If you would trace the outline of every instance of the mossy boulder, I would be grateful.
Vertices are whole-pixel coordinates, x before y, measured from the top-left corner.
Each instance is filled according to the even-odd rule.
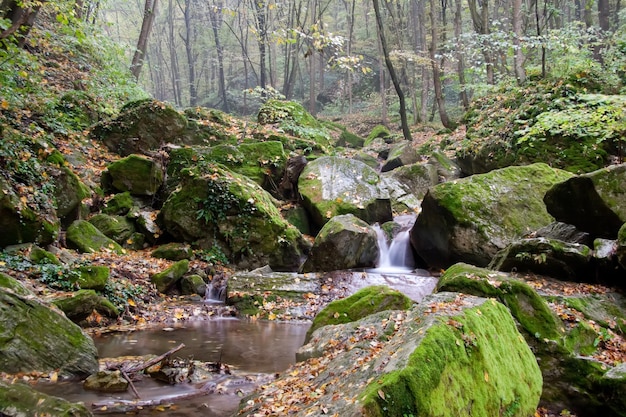
[[[322,310],[316,315],[307,333],[305,344],[309,340],[312,333],[320,327],[353,322],[375,313],[388,310],[406,310],[411,307],[413,301],[399,291],[390,288],[386,286],[381,285],[379,286],[372,286],[361,289],[349,297],[331,302]]]
[[[91,190],[79,179],[77,175],[66,166],[59,167],[49,167],[48,172],[54,185],[54,199],[56,203],[56,214],[66,225],[77,219],[82,217],[88,212],[88,208],[82,203],[83,199],[87,198],[91,196]]]
[[[187,126],[187,118],[169,105],[155,100],[147,99],[129,103],[122,108],[119,115],[115,119],[101,122],[94,126],[91,132],[93,138],[103,143],[112,151],[124,156],[135,154],[142,154],[148,151],[159,149],[164,143],[181,143],[181,136],[185,133]]]
[[[181,292],[184,295],[196,295],[204,296],[206,293],[207,284],[202,277],[196,274],[190,274],[182,277],[180,282]]]
[[[285,144],[285,142],[291,142],[294,148],[317,152],[324,154],[330,151],[331,145],[331,139],[329,131],[299,103],[292,101],[270,99],[265,102],[260,109],[257,118],[258,122],[262,125],[275,124],[285,132],[301,139],[301,141],[291,141],[285,138],[282,139],[269,137],[270,141],[278,139]]]
[[[28,385],[23,383],[17,382],[12,383],[0,381],[0,415],[7,416],[36,416],[59,417],[92,417],[93,415],[85,405],[81,403],[72,403],[61,398],[50,396],[40,392]]]
[[[87,318],[95,311],[107,317],[114,318],[119,317],[119,312],[115,306],[107,299],[99,295],[93,290],[83,289],[64,297],[54,300],[53,304],[63,311],[67,317],[75,323],[79,323]]]
[[[376,171],[363,163],[352,159],[336,157],[322,157],[308,163],[299,178],[298,188],[303,200],[303,204],[309,213],[316,227],[321,228],[328,220],[337,215],[352,214],[371,224],[377,222],[382,223],[392,219],[391,204],[388,193],[380,177]]]
[[[107,201],[105,205],[102,209],[102,213],[106,214],[123,216],[133,209],[135,203],[130,193],[128,192],[124,192],[122,193],[118,193],[114,195]]]
[[[369,146],[373,143],[375,139],[381,139],[387,142],[391,136],[391,134],[389,130],[386,126],[382,125],[376,125],[371,131],[367,137],[365,141],[364,146]]]
[[[109,393],[127,392],[129,385],[129,381],[121,374],[120,370],[116,370],[112,371],[108,370],[103,370],[91,375],[83,381],[83,388],[86,390]]]
[[[368,224],[351,214],[334,216],[325,224],[316,237],[310,253],[302,268],[302,272],[312,272],[342,270],[354,268],[373,267],[378,257],[377,237],[375,232]]]
[[[508,307],[512,315],[520,324],[522,328],[530,337],[556,339],[562,336],[561,323],[548,306],[546,301],[531,287],[526,283],[507,274],[460,263],[449,267],[441,277],[437,285],[437,291],[451,291],[478,296],[495,298]]]
[[[271,196],[257,184],[247,178],[217,165],[206,166],[204,171],[189,170],[179,189],[170,195],[162,207],[158,219],[169,234],[180,241],[193,243],[201,249],[209,250],[219,248],[228,258],[231,263],[247,269],[252,269],[269,264],[275,271],[295,271],[301,266],[301,259],[308,249],[309,245],[298,230],[283,219]]]
[[[0,229],[2,232],[0,235],[0,247],[5,247],[11,245],[32,242],[37,244],[44,245],[51,243],[56,239],[60,230],[60,221],[54,210],[33,209],[27,203],[26,196],[23,200],[5,179],[0,176]]]
[[[387,311],[371,315],[351,323],[322,327],[313,333],[310,343],[303,348],[323,352],[325,356],[294,365],[290,372],[283,374],[244,406],[241,415],[248,416],[262,414],[280,401],[277,387],[292,386],[296,378],[312,366],[316,370],[306,380],[307,392],[316,392],[292,414],[300,416],[315,414],[322,408],[326,414],[345,416],[481,416],[509,416],[526,417],[534,414],[541,394],[542,378],[535,358],[517,328],[507,308],[493,300],[450,293],[430,295],[407,311]]]
[[[78,281],[79,287],[83,289],[90,289],[99,291],[103,291],[109,279],[110,271],[109,267],[105,266],[89,265],[82,265],[77,268],[80,274]]]
[[[106,236],[121,245],[124,245],[129,238],[135,233],[135,225],[130,219],[124,216],[114,215],[108,215],[103,213],[99,213],[89,218],[88,222],[93,225]]]
[[[106,188],[109,183],[116,192],[128,192],[132,195],[145,196],[151,196],[155,195],[163,183],[164,179],[164,171],[160,164],[151,158],[140,155],[133,154],[109,164],[102,175],[103,188]]]
[[[550,296],[546,298],[552,302],[557,302],[564,305],[569,308],[574,309],[580,312],[584,315],[585,319],[590,320],[605,328],[609,328],[618,333],[626,336],[626,297],[621,294],[613,292],[608,292],[601,294],[584,294]]]
[[[618,232],[618,235],[616,243],[616,247],[615,251],[616,253],[617,259],[622,268],[626,269],[626,223],[621,226]]]
[[[185,147],[170,149],[170,159],[167,169],[167,190],[172,191],[181,182],[181,171],[186,168],[191,168],[205,164],[218,163],[233,171],[249,178],[268,191],[274,191],[283,174],[287,158],[282,142],[277,141],[261,141],[256,142],[237,144],[223,144],[210,147]]]
[[[430,164],[413,164],[411,165],[401,166],[389,172],[382,173],[381,177],[390,196],[393,212],[397,214],[409,212],[410,213],[419,213],[422,200],[429,188],[437,184],[438,180],[436,167]]]
[[[67,230],[66,237],[68,244],[84,253],[92,253],[102,251],[111,251],[118,254],[124,253],[124,249],[119,244],[102,233],[92,224],[85,220],[77,220],[70,225]]]
[[[176,286],[178,282],[189,270],[189,261],[185,259],[173,264],[162,272],[156,273],[150,277],[151,282],[154,283],[158,291],[162,293],[166,293],[175,286]]]
[[[31,291],[27,289],[24,285],[17,280],[6,274],[0,272],[0,288],[5,288],[18,295],[26,297],[33,295]]]
[[[47,264],[60,265],[62,264],[58,257],[52,253],[48,251],[43,249],[36,245],[31,245],[30,250],[29,257],[32,262],[36,264]]]
[[[592,263],[592,250],[584,245],[540,237],[516,240],[504,249],[497,253],[488,268],[503,271],[531,272],[571,281],[585,282],[596,279],[591,277],[594,267]]]
[[[160,258],[169,260],[174,261],[179,261],[185,259],[191,259],[194,255],[190,245],[184,243],[173,242],[165,244],[159,246],[152,251],[151,255],[156,258]]]
[[[554,221],[546,209],[542,199],[546,191],[554,185],[572,176],[570,173],[552,168],[545,164],[539,163],[526,166],[504,168],[487,173],[443,183],[430,188],[422,203],[422,209],[411,232],[411,242],[417,253],[428,265],[445,268],[457,262],[466,262],[480,266],[487,266],[497,252],[515,240]]]
[[[418,162],[420,158],[416,150],[411,143],[404,142],[395,145],[391,148],[384,164],[381,169],[382,172],[386,172],[391,171],[399,167],[414,164]]]
[[[33,294],[26,295],[21,291],[13,291],[7,288],[20,287],[14,283],[0,288],[0,358],[0,371],[9,373],[30,372],[48,372],[57,371],[64,376],[80,376],[92,373],[98,369],[97,352],[92,339],[66,317],[37,300]]]
[[[559,221],[574,225],[579,229],[590,234],[593,238],[600,237],[611,239],[615,239],[621,226],[626,222],[626,163],[601,169],[587,174],[571,177],[556,184],[546,192],[544,199],[548,212]]]

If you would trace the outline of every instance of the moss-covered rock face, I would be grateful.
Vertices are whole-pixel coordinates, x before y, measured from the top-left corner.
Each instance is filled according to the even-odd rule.
[[[308,341],[312,333],[319,328],[325,326],[353,322],[375,313],[388,310],[407,310],[414,303],[407,296],[386,286],[372,286],[361,289],[347,298],[333,301],[317,314],[307,334],[306,340]]]
[[[584,245],[569,243],[558,240],[542,238],[531,238],[516,241],[497,253],[488,268],[503,271],[534,272],[540,274],[562,279],[576,281],[597,280],[593,276],[592,253],[591,249]]]
[[[185,259],[190,259],[194,256],[191,247],[187,244],[180,243],[176,242],[172,242],[167,244],[162,245],[154,249],[151,254],[153,257],[165,259],[175,261],[179,261]]]
[[[189,270],[189,261],[185,259],[173,264],[168,268],[161,272],[155,274],[151,276],[151,282],[154,283],[159,292],[164,293],[173,288],[178,282]]]
[[[135,203],[130,193],[128,191],[123,193],[116,194],[107,201],[105,206],[102,210],[102,213],[106,214],[115,215],[126,215],[133,207]]]
[[[109,267],[105,266],[87,265],[83,265],[78,267],[80,275],[78,282],[79,287],[83,289],[89,289],[103,291],[108,281],[110,272]]]
[[[97,351],[91,338],[67,318],[38,301],[31,295],[25,295],[0,287],[0,371],[10,373],[29,372],[33,371],[48,372],[59,370],[61,375],[72,376],[89,374],[98,370]],[[19,285],[14,283],[11,287]]]
[[[98,295],[94,290],[84,289],[76,292],[70,295],[53,301],[53,304],[57,306],[71,320],[76,323],[79,323],[87,318],[95,311],[105,316],[113,318],[119,317],[119,312],[115,306],[106,298]]]
[[[167,189],[172,191],[181,181],[181,171],[186,168],[192,168],[201,165],[207,165],[218,163],[233,171],[249,178],[268,191],[275,191],[277,185],[280,181],[284,171],[287,158],[282,142],[276,141],[263,141],[259,142],[236,144],[224,144],[211,147],[190,147],[178,148],[170,150],[170,159],[167,169]]]
[[[120,254],[124,253],[124,249],[116,242],[106,236],[93,225],[87,221],[83,220],[77,220],[68,227],[66,237],[69,244],[84,253],[92,253],[102,251],[111,251]]]
[[[420,209],[422,200],[429,188],[435,185],[439,182],[436,167],[431,164],[413,164],[399,167],[390,172],[383,173],[381,177],[389,193],[394,214],[409,213],[418,213]]]
[[[626,221],[626,164],[621,164],[598,170],[591,173],[573,177],[556,184],[547,191],[544,200],[549,213],[554,216],[557,220],[574,225],[581,230],[589,233],[594,237],[600,237],[615,239],[620,228]]]
[[[392,219],[391,206],[388,193],[376,171],[359,161],[336,157],[321,157],[307,164],[299,178],[298,187],[300,193],[316,227],[320,228],[332,217],[344,214],[352,214],[371,224],[377,222],[382,223]]]
[[[553,218],[548,214],[542,199],[546,191],[554,185],[572,176],[567,172],[551,168],[545,164],[534,164],[528,166],[504,168],[487,173],[436,185],[430,188],[422,203],[422,210],[411,232],[411,241],[418,254],[431,266],[444,268],[456,262],[466,262],[485,267],[497,252],[518,238],[553,222]]]
[[[451,291],[478,296],[495,298],[507,306],[515,318],[530,337],[557,339],[563,334],[560,330],[561,323],[549,308],[545,300],[539,296],[535,290],[527,284],[502,273],[465,264],[460,263],[452,266],[441,276],[437,286],[437,291]]]
[[[132,195],[149,196],[154,196],[164,182],[164,173],[162,167],[155,161],[151,158],[138,155],[131,155],[111,163],[103,174],[103,184],[110,183],[113,188],[119,192],[128,192]]]
[[[135,227],[132,221],[126,217],[117,215],[109,215],[101,213],[91,217],[87,220],[106,236],[111,239],[122,245],[135,233]]]
[[[49,396],[38,391],[28,385],[20,383],[7,383],[0,380],[0,414],[8,416],[37,416],[39,415],[51,417],[90,417],[93,415],[85,405],[81,403],[72,403],[57,397]]]
[[[619,229],[616,243],[616,247],[615,251],[618,261],[622,268],[626,269],[626,223]]]
[[[534,82],[521,89],[513,85],[502,86],[498,91],[474,101],[465,118],[467,129],[466,138],[457,145],[456,154],[459,164],[467,176],[508,166],[542,162],[574,173],[589,172],[605,166],[609,161],[609,154],[618,150],[616,143],[621,139],[625,106],[624,96],[614,95],[588,94],[588,86],[576,85],[586,78],[586,68],[567,80],[554,80]]]
[[[302,348],[322,352],[324,356],[295,366],[292,373],[285,373],[244,408],[242,415],[262,414],[272,406],[281,403],[273,386],[290,386],[294,374],[311,366],[315,367],[315,372],[306,382],[308,391],[317,393],[309,400],[300,404],[295,416],[303,416],[318,413],[323,407],[325,414],[345,416],[390,416],[394,417],[415,416],[511,416],[524,417],[533,415],[539,402],[542,386],[542,378],[535,358],[517,329],[514,321],[506,308],[494,300],[449,293],[428,296],[418,305],[407,311],[388,311],[375,314],[351,323],[322,327],[313,333],[310,343]]]
[[[230,262],[244,268],[251,269],[269,264],[276,271],[294,271],[300,267],[303,255],[309,246],[298,230],[283,219],[269,194],[255,183],[245,177],[218,166],[206,166],[203,171],[189,171],[180,188],[170,196],[161,209],[159,217],[166,231],[179,240],[194,243],[202,249],[222,251],[228,258]]]
[[[382,139],[386,141],[391,135],[390,131],[386,126],[382,125],[376,125],[372,130],[368,136],[365,141],[364,146],[370,146],[375,139]]]
[[[375,232],[368,224],[351,214],[347,214],[334,217],[327,222],[317,235],[310,254],[302,268],[303,272],[327,271],[342,270],[354,268],[373,267],[378,257],[377,237]]]
[[[400,143],[400,144],[393,146],[390,150],[386,160],[381,170],[383,172],[391,171],[399,167],[414,164],[418,162],[420,158],[415,148],[409,143]]]
[[[180,143],[180,138],[187,126],[187,119],[168,104],[149,99],[129,103],[122,108],[119,115],[116,119],[102,122],[96,125],[91,133],[95,139],[101,141],[112,151],[124,156],[136,153],[141,154],[148,151],[160,148],[164,143]]]
[[[48,211],[42,210],[34,210],[27,204],[27,200],[24,202],[6,180],[0,176],[0,229],[2,232],[0,235],[0,247],[5,247],[11,245],[31,242],[43,245],[51,243],[56,239],[60,229],[60,222],[53,210]]]
[[[50,168],[48,171],[54,184],[54,197],[56,204],[56,212],[58,217],[68,224],[77,219],[88,210],[82,203],[82,200],[90,196],[92,191],[67,167],[63,166],[59,168]]]
[[[205,296],[206,292],[207,285],[201,276],[195,274],[185,276],[180,280],[181,292],[184,295],[196,295]]]
[[[316,153],[320,152],[323,154],[328,153],[331,144],[330,135],[326,128],[297,102],[271,99],[265,102],[259,111],[257,118],[260,125],[273,124],[278,124],[280,128],[289,134],[301,139],[303,141],[292,141],[287,138],[279,139],[287,148],[292,149],[286,143],[291,143],[295,149],[300,149]]]

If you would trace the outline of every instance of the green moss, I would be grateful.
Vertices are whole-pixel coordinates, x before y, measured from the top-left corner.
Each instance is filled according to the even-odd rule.
[[[60,265],[62,264],[59,260],[54,254],[39,247],[33,244],[30,251],[30,258],[33,263],[39,264],[46,263],[56,265]]]
[[[19,382],[13,383],[7,383],[0,381],[0,414],[6,415],[33,416],[40,415],[54,417],[92,417],[92,414],[84,404],[75,403],[71,403],[63,399],[41,393],[30,386]]]
[[[100,251],[112,251],[118,254],[122,254],[125,253],[124,249],[116,242],[106,236],[90,223],[84,220],[77,220],[71,224],[67,231],[66,237],[69,243],[84,253],[92,253]]]
[[[440,416],[457,416],[466,415],[490,417],[503,415],[525,417],[533,413],[538,403],[542,384],[541,375],[531,351],[523,341],[514,345],[502,342],[522,339],[505,307],[494,301],[488,301],[480,306],[464,310],[461,314],[450,317],[438,318],[439,323],[429,328],[404,369],[386,374],[374,380],[366,389],[361,399],[366,415],[371,417]]]
[[[326,325],[332,325],[352,322],[377,312],[388,310],[407,310],[413,303],[409,298],[400,292],[392,289],[386,286],[371,286],[362,289],[347,298],[333,301],[317,314],[307,334],[307,340],[315,330]]]
[[[110,164],[107,168],[108,173],[111,178],[111,183],[114,188],[122,192],[129,192],[134,195],[146,195],[150,196],[155,194],[163,182],[164,178],[164,173],[160,166],[152,159],[138,155],[132,155],[118,160]]]
[[[340,137],[337,146],[347,146],[358,149],[364,146],[365,140],[357,135],[350,132],[345,129],[342,129]]]
[[[91,289],[101,291],[104,289],[108,281],[110,272],[109,267],[105,266],[87,265],[83,265],[78,268],[80,275],[78,282],[81,289]]]
[[[133,198],[129,192],[125,192],[116,194],[108,201],[107,201],[106,205],[101,211],[106,214],[117,215],[125,215],[133,208],[134,204]]]
[[[153,257],[165,259],[174,261],[178,261],[184,259],[191,259],[193,256],[193,252],[188,244],[173,242],[166,244],[162,245],[153,250],[151,254]]]
[[[112,239],[118,243],[123,244],[128,240],[135,231],[135,226],[128,218],[121,216],[99,213],[87,220],[92,224],[106,236]]]
[[[437,287],[437,291],[452,291],[479,296],[495,298],[508,307],[512,315],[520,324],[527,334],[537,338],[545,338],[557,340],[562,336],[561,323],[549,308],[545,300],[537,294],[535,290],[527,284],[501,273],[461,263],[458,263],[448,268],[439,281]]]
[[[161,272],[152,275],[150,279],[156,285],[158,292],[165,293],[170,289],[181,279],[183,275],[187,273],[189,269],[189,260],[185,259],[173,264],[168,268]]]
[[[391,134],[389,130],[386,126],[382,125],[376,125],[372,130],[368,136],[365,141],[364,146],[369,146],[375,139],[380,138],[384,139],[389,137]]]

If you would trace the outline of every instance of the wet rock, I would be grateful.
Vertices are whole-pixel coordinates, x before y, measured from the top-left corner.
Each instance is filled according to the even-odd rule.
[[[586,282],[593,278],[592,253],[591,249],[584,245],[564,242],[559,240],[542,238],[534,238],[530,239],[521,239],[513,242],[504,249],[497,253],[488,268],[503,271],[531,272],[571,281]]]
[[[541,237],[549,239],[559,240],[565,242],[590,246],[591,244],[591,237],[588,233],[580,231],[576,226],[570,224],[559,222],[554,222],[539,229],[532,234],[533,237]]]
[[[413,305],[413,301],[405,295],[398,291],[385,286],[372,286],[361,289],[347,298],[333,301],[316,315],[307,333],[305,345],[310,338],[312,333],[319,328],[325,326],[353,322],[375,313],[388,310],[406,310]],[[304,358],[300,356],[298,360],[304,360],[311,356]]]
[[[19,382],[11,383],[0,381],[0,415],[21,417],[26,416],[67,417],[91,417],[92,413],[88,410],[84,404],[72,403],[60,398],[44,394],[36,390],[30,386]]]
[[[391,205],[388,192],[378,174],[370,167],[359,161],[336,157],[322,157],[308,163],[301,175],[298,184],[298,188],[303,200],[303,204],[309,213],[316,227],[320,228],[331,218],[337,215],[348,214],[353,214],[370,224],[377,222],[382,223],[392,219]]]
[[[196,294],[201,296],[205,296],[206,292],[207,284],[200,275],[193,274],[182,277],[180,282],[181,290],[182,295],[192,295]]]
[[[176,285],[181,278],[189,271],[189,261],[185,259],[175,263],[163,271],[155,274],[150,277],[151,282],[154,283],[158,291],[162,293],[165,293]]]
[[[542,199],[545,192],[555,184],[569,178],[571,174],[540,163],[527,166],[511,167],[444,183],[431,187],[422,202],[422,209],[411,232],[411,242],[417,253],[428,265],[443,268],[457,262],[466,262],[481,266],[487,266],[496,253],[515,240],[555,221],[547,212]]]
[[[611,239],[615,239],[621,226],[626,222],[626,164],[607,167],[587,174],[575,176],[556,184],[547,191],[544,199],[548,212],[559,221],[574,225],[579,229],[590,234],[594,238],[599,237]]]
[[[316,237],[310,253],[302,268],[302,272],[330,271],[356,268],[373,267],[378,257],[377,237],[375,232],[368,224],[351,214],[334,216],[325,224]]]
[[[386,160],[381,169],[382,172],[386,172],[391,171],[399,167],[414,164],[419,161],[420,158],[416,150],[411,143],[401,143],[393,146],[390,150]]]
[[[25,295],[23,291],[12,291],[3,286],[0,290],[0,352],[0,371],[9,373],[30,372],[34,371],[43,372],[59,371],[62,376],[80,376],[93,373],[98,369],[97,351],[91,338],[84,333],[80,328],[63,315],[37,300],[32,293]],[[9,288],[20,287],[14,282]]]
[[[69,224],[76,219],[83,218],[89,211],[88,207],[82,203],[83,199],[88,198],[91,194],[91,190],[67,167],[64,166],[60,167],[52,167],[47,170],[54,185],[54,198],[56,202],[56,214],[62,220],[64,224]]]
[[[100,371],[91,375],[83,381],[83,388],[86,390],[109,393],[126,392],[129,386],[129,382],[122,376],[120,370],[114,371]]]
[[[413,164],[399,167],[390,172],[381,174],[381,177],[389,194],[394,213],[402,213],[407,212],[416,213],[420,212],[421,202],[429,188],[437,184],[438,180],[436,168],[432,165],[428,164]]]

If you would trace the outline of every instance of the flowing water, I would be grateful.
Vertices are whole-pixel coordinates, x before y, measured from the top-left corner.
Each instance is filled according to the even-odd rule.
[[[414,269],[415,265],[414,259],[410,243],[410,231],[415,220],[415,216],[407,215],[395,217],[394,221],[400,225],[400,229],[390,242],[384,230],[377,223],[373,227],[376,232],[379,251],[379,257],[377,267],[369,271],[384,273],[404,273],[409,272]]]

